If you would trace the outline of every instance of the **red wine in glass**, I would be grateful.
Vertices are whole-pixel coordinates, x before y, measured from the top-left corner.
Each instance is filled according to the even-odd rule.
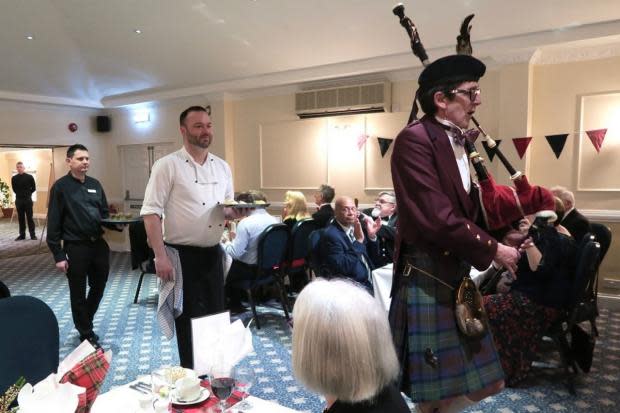
[[[211,383],[211,387],[214,393],[218,399],[223,401],[228,399],[232,392],[232,390],[235,385],[235,379],[228,377],[222,377],[220,378],[214,378]]]

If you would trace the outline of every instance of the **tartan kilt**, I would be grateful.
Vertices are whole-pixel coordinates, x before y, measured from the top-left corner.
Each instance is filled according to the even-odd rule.
[[[441,400],[474,392],[503,379],[504,375],[490,332],[480,339],[470,339],[461,334],[456,324],[455,315],[454,291],[430,277],[414,270],[394,291],[389,314],[389,319],[395,345],[401,368],[401,390],[416,403]],[[434,275],[434,264],[429,256],[420,254],[414,258],[415,265]],[[395,275],[402,280],[402,264]]]

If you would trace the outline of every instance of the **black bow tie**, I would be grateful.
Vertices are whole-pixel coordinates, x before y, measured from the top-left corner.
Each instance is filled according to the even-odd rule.
[[[455,143],[461,146],[463,146],[466,140],[470,142],[475,142],[480,133],[477,129],[471,129],[463,131],[459,128],[454,126],[449,126],[442,123],[440,125],[447,131],[453,135]]]

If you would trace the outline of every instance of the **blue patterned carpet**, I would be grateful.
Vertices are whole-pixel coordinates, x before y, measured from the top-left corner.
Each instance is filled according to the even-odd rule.
[[[175,341],[168,341],[160,334],[154,318],[156,296],[154,276],[146,276],[138,305],[133,303],[133,297],[140,273],[130,270],[130,262],[128,253],[112,253],[111,272],[105,295],[95,320],[95,327],[104,347],[114,350],[114,359],[102,391],[125,383],[162,365],[174,365],[179,362]],[[509,389],[470,408],[467,412],[529,412],[620,412],[619,376],[620,370],[620,314],[603,309],[598,324],[601,335],[597,342],[594,364],[590,374],[580,376],[577,386],[577,396],[569,395],[557,374],[557,369],[537,369],[535,376],[523,388]],[[258,381],[250,391],[255,395],[301,411],[316,413],[322,412],[323,400],[318,396],[306,391],[293,377],[290,364],[291,333],[280,311],[269,307],[261,307],[263,328],[257,331],[253,325],[255,352],[242,362],[254,369]],[[78,343],[78,336],[73,326],[69,304],[67,283],[64,275],[56,272],[50,254],[41,254],[32,256],[0,259],[0,277],[9,287],[14,295],[33,295],[47,302],[58,317],[60,333],[60,358],[66,356]]]

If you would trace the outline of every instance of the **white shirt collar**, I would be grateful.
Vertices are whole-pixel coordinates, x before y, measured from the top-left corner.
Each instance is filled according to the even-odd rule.
[[[446,133],[450,141],[455,157],[461,178],[463,186],[466,192],[469,193],[471,189],[471,181],[469,164],[469,160],[467,154],[463,145],[460,145],[455,142],[454,134],[449,130],[445,130]],[[464,130],[448,120],[437,117],[434,117],[438,122],[449,127],[454,127],[462,131]]]
[[[461,131],[463,133],[466,131],[447,119],[445,119],[437,117],[434,118],[438,121],[437,122],[449,127],[450,128],[454,128]],[[450,132],[449,130],[446,132]]]
[[[192,156],[187,150],[184,145],[183,145],[180,150],[181,154],[188,160],[199,166],[204,166],[212,157],[211,153],[209,152],[208,152],[204,163],[202,164],[196,162]]]
[[[337,220],[335,218],[335,220],[338,224],[347,234],[351,231],[353,230],[353,226],[346,226],[342,224]]]

